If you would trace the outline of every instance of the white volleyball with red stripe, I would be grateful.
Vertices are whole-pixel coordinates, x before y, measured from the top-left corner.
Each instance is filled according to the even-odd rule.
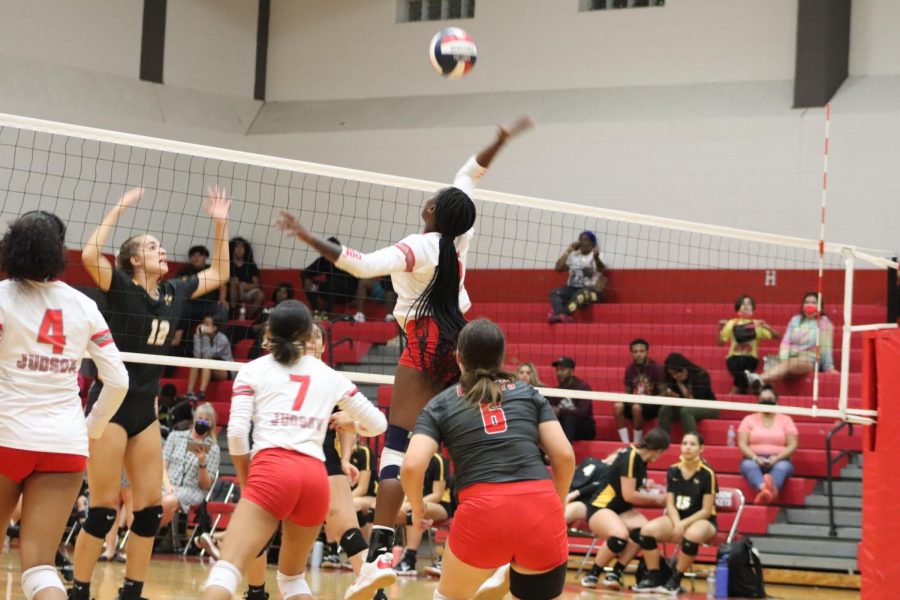
[[[452,27],[441,30],[432,38],[429,49],[429,56],[433,67],[437,73],[451,79],[459,79],[471,71],[476,61],[477,53],[476,47],[470,35],[465,31],[459,28]]]

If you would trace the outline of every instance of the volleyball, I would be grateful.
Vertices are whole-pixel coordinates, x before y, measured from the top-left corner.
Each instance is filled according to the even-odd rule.
[[[439,74],[451,79],[459,79],[471,71],[476,61],[477,55],[476,47],[470,35],[465,31],[459,28],[452,27],[441,30],[432,38],[429,48],[429,57],[434,70]]]

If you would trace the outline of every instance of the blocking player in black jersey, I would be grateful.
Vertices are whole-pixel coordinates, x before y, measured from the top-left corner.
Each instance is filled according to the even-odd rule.
[[[118,594],[121,600],[136,600],[140,597],[161,515],[162,460],[159,423],[155,416],[154,399],[158,392],[163,366],[126,362],[129,378],[129,392],[101,438],[92,443],[88,467],[92,504],[75,548],[74,582],[68,597],[78,600],[90,599],[90,580],[106,534],[114,524],[123,464],[132,488],[134,512],[128,542],[125,581]],[[135,188],[126,192],[89,238],[82,253],[82,265],[106,296],[109,327],[120,351],[150,354],[166,354],[183,310],[190,298],[203,296],[229,280],[227,220],[230,203],[223,189],[211,187],[203,206],[215,224],[214,251],[210,268],[189,277],[162,281],[168,271],[167,253],[155,237],[145,233],[133,235],[122,243],[114,267],[102,253],[103,247],[121,215],[143,195],[143,188]],[[103,383],[98,380],[89,394],[88,411],[92,409]]]
[[[489,320],[479,319],[466,324],[459,336],[456,358],[462,373],[460,382],[434,397],[419,416],[401,470],[401,481],[411,507],[414,525],[429,527],[422,494],[425,472],[440,443],[445,445],[454,464],[459,501],[443,556],[442,574],[434,599],[473,598],[481,585],[499,568],[510,563],[510,590],[514,597],[538,600],[559,597],[565,582],[568,545],[563,507],[575,466],[574,453],[547,400],[530,386],[517,381],[513,375],[502,372],[505,344],[501,329]],[[545,452],[552,466],[552,478],[541,458]]]
[[[662,429],[657,428],[650,431],[641,443],[620,449],[606,473],[605,482],[588,505],[588,518],[591,531],[597,536],[607,540],[597,553],[592,571],[582,579],[582,586],[592,588],[597,586],[603,569],[611,559],[617,558],[612,571],[603,578],[602,583],[607,589],[620,589],[622,585],[621,575],[625,567],[638,551],[641,528],[647,523],[647,519],[633,506],[665,506],[665,496],[661,490],[656,490],[646,477],[647,464],[657,459],[670,445],[669,435]]]
[[[423,500],[425,504],[425,519],[435,522],[448,520],[453,514],[454,505],[447,458],[436,452],[432,457],[425,474],[423,488]],[[423,538],[424,530],[413,524],[410,503],[406,500],[401,507],[398,517],[398,524],[405,525],[405,535],[406,547],[399,563],[394,570],[398,575],[415,577],[417,573],[416,568],[417,552]]]
[[[699,546],[712,538],[717,530],[715,503],[717,481],[715,471],[702,459],[703,439],[697,432],[689,432],[682,437],[680,461],[668,468],[667,475],[666,514],[651,521],[641,528],[640,544],[648,570],[647,577],[632,588],[637,593],[663,592],[675,595],[681,592],[680,581],[684,573],[690,569],[698,552]],[[659,541],[681,543],[681,549],[676,568],[669,579],[664,578],[659,568],[660,557],[657,547]]]

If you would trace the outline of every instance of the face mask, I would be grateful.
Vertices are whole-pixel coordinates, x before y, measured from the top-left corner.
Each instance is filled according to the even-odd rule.
[[[818,312],[816,304],[804,304],[802,308],[803,313],[807,318],[811,318],[816,316]]]
[[[203,419],[198,419],[194,425],[194,429],[197,434],[202,436],[209,432],[211,428],[210,424],[207,420]]]

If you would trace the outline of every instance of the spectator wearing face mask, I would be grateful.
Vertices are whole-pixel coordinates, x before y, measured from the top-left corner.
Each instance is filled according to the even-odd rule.
[[[162,503],[164,511],[162,526],[166,524],[178,510],[187,511],[190,507],[201,503],[210,487],[219,468],[220,452],[216,439],[216,411],[210,403],[202,403],[195,408],[193,418],[193,427],[187,430],[171,432],[167,439],[163,450],[164,474]]]
[[[738,429],[738,445],[743,456],[741,471],[745,478],[758,493],[754,500],[755,504],[768,504],[776,499],[786,480],[795,471],[790,459],[798,445],[798,430],[790,416],[785,414],[766,412],[755,412],[744,417]],[[778,395],[772,387],[767,385],[759,393],[759,404],[765,406],[777,405]]]

